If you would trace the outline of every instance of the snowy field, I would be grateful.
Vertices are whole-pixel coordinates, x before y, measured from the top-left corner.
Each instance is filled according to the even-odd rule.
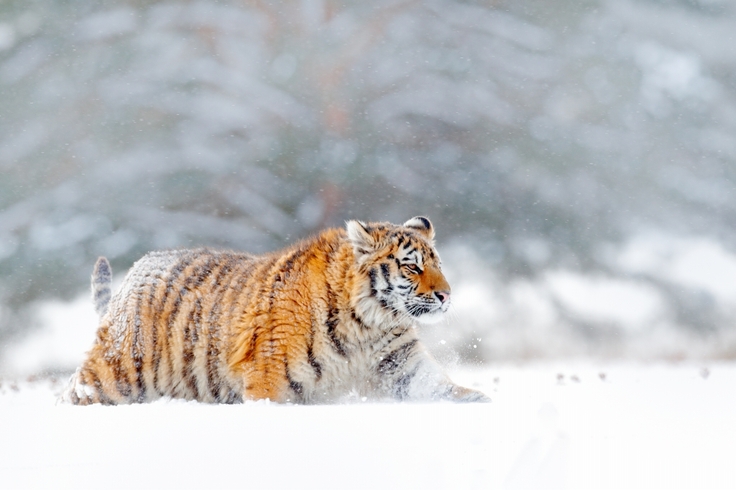
[[[733,465],[736,443],[736,364],[598,364],[591,362],[559,364],[492,365],[479,369],[453,371],[454,380],[490,393],[493,403],[470,405],[377,403],[348,398],[343,405],[301,406],[254,402],[229,407],[168,400],[145,405],[76,407],[56,404],[56,396],[65,381],[53,378],[2,382],[0,389],[0,488],[423,488],[736,488],[736,472]]]
[[[67,377],[33,376],[41,372],[72,372],[92,342],[97,320],[86,294],[71,303],[51,302],[38,306],[38,329],[0,349],[0,488],[298,488],[302,489],[563,488],[736,488],[736,362],[686,360],[679,363],[622,361],[570,360],[516,364],[498,361],[476,368],[450,367],[451,376],[460,384],[482,390],[492,397],[492,404],[404,404],[347,398],[341,405],[299,406],[257,402],[222,407],[168,399],[147,405],[74,407],[55,403]],[[537,315],[526,323],[488,302],[499,291],[486,291],[482,285],[458,285],[456,319],[425,339],[436,347],[456,329],[483,321],[492,325],[477,347],[514,353],[513,347],[541,345],[561,359],[573,359],[552,344],[560,335],[546,302],[565,299],[568,291],[591,312],[597,304],[595,293],[610,298],[611,287],[579,287],[578,282],[558,273],[546,291],[541,283],[524,288],[512,307]],[[661,343],[656,329],[639,330],[653,339],[648,345],[638,337],[642,358],[674,353],[688,345],[685,338]],[[628,297],[628,314],[640,312],[643,326],[657,317]],[[707,358],[718,351],[691,344],[688,350]],[[517,326],[515,338],[504,325]],[[598,317],[608,310],[597,308]]]

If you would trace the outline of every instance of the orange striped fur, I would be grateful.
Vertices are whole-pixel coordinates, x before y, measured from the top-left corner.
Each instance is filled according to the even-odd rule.
[[[312,403],[335,401],[352,392],[378,399],[488,401],[482,393],[454,385],[426,352],[417,338],[416,323],[440,320],[449,305],[450,287],[441,271],[440,260],[434,246],[434,230],[428,219],[418,216],[403,224],[348,222],[345,229],[330,229],[278,252],[257,256],[238,252],[203,249],[151,252],[134,264],[117,293],[109,300],[110,266],[103,257],[97,262],[91,283],[97,311],[102,315],[95,342],[82,365],[73,376],[62,399],[75,404],[147,402],[164,396],[209,402],[232,403],[244,400],[268,399],[279,402]]]

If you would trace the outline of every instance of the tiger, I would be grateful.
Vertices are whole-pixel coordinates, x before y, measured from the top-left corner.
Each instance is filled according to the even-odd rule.
[[[205,248],[156,251],[146,254],[133,265],[115,294],[111,294],[112,271],[107,258],[99,257],[91,279],[93,299],[100,321],[94,343],[62,394],[60,401],[79,405],[145,403],[164,397],[227,404],[256,400],[298,404],[336,403],[356,395],[365,400],[489,402],[485,393],[454,384],[418,339],[418,325],[440,321],[450,306],[451,289],[442,271],[440,256],[435,248],[435,230],[429,219],[420,215],[403,223],[348,221],[344,228],[331,228],[279,251],[261,255]]]

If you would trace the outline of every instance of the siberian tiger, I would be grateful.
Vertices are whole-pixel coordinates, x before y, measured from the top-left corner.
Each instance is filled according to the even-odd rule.
[[[414,217],[402,225],[348,221],[345,229],[330,229],[283,250],[259,256],[242,253],[204,249],[151,252],[135,263],[115,295],[110,296],[111,268],[104,256],[97,260],[92,277],[93,299],[101,318],[96,339],[83,364],[72,377],[61,399],[74,404],[111,404],[147,402],[164,396],[206,402],[232,403],[265,398],[276,402],[313,403],[336,401],[351,393],[375,399],[489,401],[483,393],[455,385],[426,351],[417,337],[416,324],[440,320],[450,304],[450,287],[442,273],[440,259],[434,247],[434,230],[428,218]]]

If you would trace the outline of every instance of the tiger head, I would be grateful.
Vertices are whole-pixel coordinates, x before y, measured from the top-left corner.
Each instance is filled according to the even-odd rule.
[[[450,305],[450,287],[441,270],[440,257],[434,247],[434,228],[426,217],[415,217],[400,225],[385,223],[366,223],[352,220],[347,223],[347,235],[353,247],[358,274],[355,310],[375,324],[395,324],[402,320],[416,320],[423,323],[432,323],[440,320]]]

